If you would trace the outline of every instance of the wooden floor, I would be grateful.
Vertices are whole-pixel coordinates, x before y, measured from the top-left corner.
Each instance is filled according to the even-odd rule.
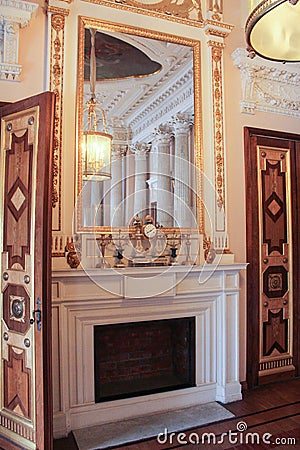
[[[240,450],[265,449],[300,449],[300,379],[276,383],[257,388],[251,391],[244,393],[243,400],[224,406],[236,416],[233,418],[187,431],[180,437],[177,432],[172,441],[168,440],[165,444],[158,443],[156,438],[114,448],[125,450],[152,450],[177,448],[194,449],[236,449]],[[54,450],[76,450],[77,446],[73,436],[69,434],[68,438],[54,441]],[[208,437],[203,433],[213,433],[215,437],[215,445],[213,435],[210,436],[210,444],[208,444]],[[199,439],[199,445],[196,444],[196,439]],[[201,443],[203,437],[205,444]],[[241,432],[236,432],[238,427]]]

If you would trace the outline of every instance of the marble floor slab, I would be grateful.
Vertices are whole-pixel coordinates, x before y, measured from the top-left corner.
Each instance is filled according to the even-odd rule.
[[[171,432],[176,432],[193,428],[210,423],[234,417],[235,416],[215,401],[211,403],[204,404],[187,408],[144,416],[119,422],[99,425],[73,431],[79,450],[95,450],[108,448],[157,436],[161,433],[160,437],[163,441],[165,435]]]

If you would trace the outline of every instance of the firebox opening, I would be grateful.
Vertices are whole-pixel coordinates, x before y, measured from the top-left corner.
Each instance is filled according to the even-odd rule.
[[[195,317],[187,317],[187,318],[171,319],[108,325],[94,326],[95,388],[95,403],[100,402],[185,388],[195,386]]]

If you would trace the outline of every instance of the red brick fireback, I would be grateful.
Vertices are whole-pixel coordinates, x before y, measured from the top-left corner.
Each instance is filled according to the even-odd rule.
[[[184,375],[187,369],[187,362],[186,353],[188,350],[186,341],[188,332],[188,321],[184,319],[175,319],[173,320],[162,320],[147,322],[142,322],[96,327],[94,336],[95,342],[95,360],[97,365],[96,372],[99,377],[97,381],[101,383],[105,383],[126,380],[131,380],[171,374],[175,371],[180,372],[180,375]]]

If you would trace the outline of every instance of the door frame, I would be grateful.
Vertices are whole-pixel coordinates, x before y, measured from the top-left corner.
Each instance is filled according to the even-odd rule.
[[[293,258],[292,268],[293,274],[293,363],[296,369],[295,376],[299,375],[300,369],[300,351],[299,347],[300,337],[300,305],[298,300],[300,296],[298,275],[300,270],[300,237],[298,231],[300,227],[300,204],[296,202],[300,197],[300,135],[272,130],[244,127],[245,176],[246,209],[247,213],[246,222],[246,240],[247,260],[249,264],[247,268],[247,372],[246,379],[248,388],[253,388],[259,384],[258,374],[259,370],[259,312],[260,300],[259,296],[260,290],[259,228],[259,214],[257,168],[257,154],[256,149],[260,138],[287,141],[290,149],[291,186],[292,232]]]

